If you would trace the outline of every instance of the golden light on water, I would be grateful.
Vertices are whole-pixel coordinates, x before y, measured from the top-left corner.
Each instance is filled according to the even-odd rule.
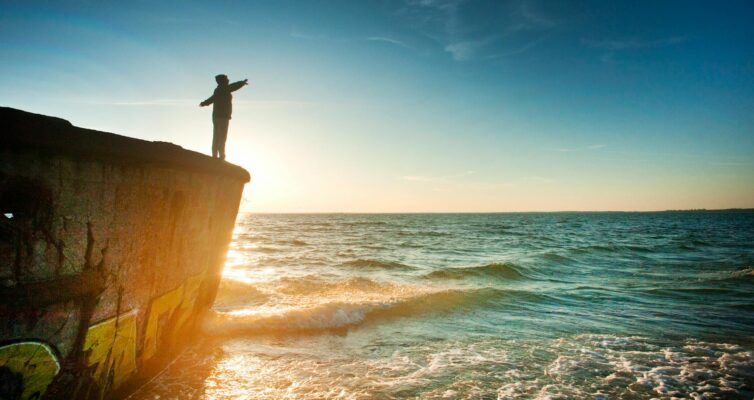
[[[322,373],[330,366],[320,363],[316,363],[309,360],[291,360],[287,362],[277,362],[266,357],[262,357],[248,353],[232,354],[218,363],[204,382],[204,399],[212,400],[231,399],[311,399],[334,398],[354,398],[353,393],[349,393],[340,385],[337,377]]]
[[[226,264],[226,265],[223,271],[223,278],[232,280],[248,284],[252,284],[269,280],[269,278],[275,274],[275,269],[269,267],[251,271],[239,268],[235,266]]]
[[[235,317],[268,317],[295,310],[295,307],[290,307],[274,306],[264,305],[251,308],[247,308],[223,312],[222,311],[222,315],[230,316]]]
[[[247,256],[249,251],[253,252],[256,245],[243,249],[229,249],[226,256],[225,266],[223,270],[223,278],[247,284],[252,284],[267,281],[273,278],[276,272],[274,268],[269,267],[263,268],[248,269],[243,267],[247,261]],[[234,231],[234,235],[243,232],[244,228],[237,225]]]

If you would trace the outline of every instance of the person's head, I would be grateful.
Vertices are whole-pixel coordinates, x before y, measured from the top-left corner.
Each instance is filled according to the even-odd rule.
[[[215,79],[218,85],[227,85],[229,82],[228,76],[224,74],[220,74],[215,76]]]

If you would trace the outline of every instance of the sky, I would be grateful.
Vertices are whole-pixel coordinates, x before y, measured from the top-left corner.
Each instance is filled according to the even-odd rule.
[[[280,1],[112,1],[0,1],[0,105],[68,119],[75,125],[155,141],[168,141],[208,155],[211,147],[211,107],[200,108],[198,103],[213,94],[215,74],[225,73],[234,81],[248,78],[250,85],[234,93],[234,109],[227,146],[228,160],[249,170],[253,181],[245,189],[241,210],[255,212],[461,212],[646,210],[754,207],[754,16],[752,1],[472,1],[450,0],[333,1]]]

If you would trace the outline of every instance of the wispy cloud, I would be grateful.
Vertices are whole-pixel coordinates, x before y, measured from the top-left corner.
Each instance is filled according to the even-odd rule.
[[[485,9],[484,22],[479,21],[479,10],[472,10],[476,6],[460,0],[407,0],[402,15],[408,18],[413,30],[430,39],[439,45],[441,50],[450,55],[453,60],[459,62],[466,62],[474,60],[487,60],[511,56],[523,53],[533,48],[540,43],[542,33],[557,26],[559,22],[544,14],[529,1],[523,1],[516,3],[494,3]]]
[[[338,37],[320,34],[306,33],[301,31],[296,28],[292,28],[289,35],[293,38],[302,40],[338,43],[356,42],[360,41],[373,42],[379,42],[386,43],[408,49],[414,49],[404,42],[398,39],[384,35],[376,35],[365,37]]]
[[[476,189],[486,191],[494,191],[502,189],[509,189],[517,186],[513,183],[507,182],[489,182],[487,183],[481,182],[475,183],[470,186]]]
[[[201,18],[172,15],[147,14],[143,17],[145,23],[162,26],[163,25],[190,25],[195,26],[199,23],[215,23],[219,25],[240,25],[241,21],[236,19],[224,18],[217,16],[209,16],[205,15]]]
[[[521,3],[520,8],[520,12],[523,17],[525,22],[520,25],[520,28],[527,29],[546,29],[551,28],[557,25],[556,21],[550,17],[543,14],[534,8],[531,3],[526,1]]]
[[[350,41],[353,39],[335,37],[319,34],[315,34],[307,32],[303,32],[294,27],[291,30],[289,34],[292,38],[304,40],[322,41],[335,42],[343,42]]]
[[[686,39],[680,35],[667,38],[652,40],[626,39],[622,40],[598,40],[583,38],[581,41],[583,45],[587,47],[612,51],[647,48],[653,48],[669,46],[681,43]]]
[[[542,37],[531,41],[518,48],[491,55],[492,56],[487,57],[491,59],[496,59],[508,57],[515,55],[521,54],[533,48],[543,41],[545,37]]]
[[[409,49],[413,48],[402,41],[388,37],[384,36],[371,36],[366,38],[367,41],[382,42],[391,44],[405,48]]]
[[[419,182],[430,182],[439,179],[438,177],[425,176],[415,175],[408,175],[400,177],[400,179],[408,181]]]
[[[561,148],[557,148],[553,149],[554,151],[559,152],[568,153],[573,152],[577,152],[585,150],[596,150],[601,149],[607,147],[607,145],[605,144],[594,144],[583,147],[575,147]]]
[[[469,170],[461,172],[447,175],[437,176],[415,175],[409,175],[401,176],[400,179],[408,181],[417,182],[448,182],[464,177],[472,175],[476,172]]]
[[[398,14],[406,19],[411,29],[420,35],[445,47],[451,40],[458,39],[458,32],[461,27],[459,15],[459,10],[462,0],[405,0],[405,6],[398,10]]]
[[[68,99],[67,101],[83,104],[105,106],[140,107],[199,107],[199,103],[203,98],[195,99],[146,99],[121,101],[117,100],[83,99]],[[323,103],[317,102],[293,100],[235,100],[234,105],[238,108],[279,108],[302,107],[316,106],[323,105]]]
[[[238,106],[238,108],[264,109],[281,108],[294,108],[315,107],[333,105],[333,103],[317,102],[313,101],[291,100],[234,100],[234,104]]]
[[[477,179],[461,179],[475,174],[475,171],[468,170],[468,171],[445,175],[432,176],[422,175],[408,175],[399,177],[401,180],[416,184],[421,184],[422,187],[429,188],[433,191],[437,192],[462,191],[465,193],[470,193],[470,191],[480,191],[484,192],[497,191],[508,189],[515,187],[515,184],[503,181],[489,181]]]
[[[533,49],[543,40],[542,33],[555,27],[560,23],[543,13],[527,0],[512,4],[500,3],[490,6],[483,25],[475,17],[480,13],[464,0],[406,0],[397,13],[409,25],[410,31],[420,35],[408,41],[403,38],[380,33],[367,36],[339,37],[303,31],[297,27],[292,27],[289,36],[296,39],[339,43],[363,41],[385,43],[426,54],[429,48],[441,50],[457,62],[465,62],[475,60],[489,60],[517,55]]]
[[[467,176],[475,174],[475,171],[469,170],[466,171],[454,174],[448,175],[445,177],[448,179],[453,179]]]
[[[531,182],[539,183],[544,184],[550,184],[554,182],[554,179],[548,177],[536,176],[526,176],[522,178],[524,179],[523,180]]]
[[[540,44],[546,37],[540,37],[525,43],[519,47],[508,50],[504,50],[480,58],[480,54],[493,52],[495,48],[503,47],[498,45],[507,35],[491,35],[480,39],[449,44],[445,47],[445,51],[451,54],[455,61],[466,61],[477,58],[491,59],[498,59],[512,56],[524,53]]]
[[[754,162],[732,161],[711,161],[707,164],[715,166],[734,167],[741,167],[754,165]]]
[[[615,54],[612,52],[607,52],[600,55],[600,61],[602,61],[604,63],[611,63],[615,60],[614,59]]]
[[[477,40],[463,41],[449,44],[445,46],[444,50],[452,55],[452,58],[457,61],[465,61],[472,58],[484,47],[489,45],[500,38],[498,35],[493,35]]]
[[[600,61],[606,64],[610,64],[616,62],[616,53],[633,50],[637,50],[651,48],[657,48],[675,45],[683,42],[687,39],[681,36],[671,36],[673,37],[651,40],[628,39],[618,40],[598,40],[583,38],[581,40],[581,44],[589,48],[605,51],[599,57]]]
[[[191,99],[154,99],[132,100],[127,101],[109,100],[100,100],[94,99],[92,100],[80,100],[76,102],[94,105],[123,106],[131,106],[138,107],[142,106],[157,107],[174,107],[193,106],[197,106],[201,100]]]

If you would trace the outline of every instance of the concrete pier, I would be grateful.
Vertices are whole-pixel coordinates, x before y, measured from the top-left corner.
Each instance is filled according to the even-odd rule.
[[[122,396],[165,364],[190,340],[202,315],[214,301],[244,185],[251,178],[244,169],[168,143],[146,141],[75,127],[65,120],[0,107],[0,290],[0,398],[19,399],[53,398],[68,399],[101,399]]]

